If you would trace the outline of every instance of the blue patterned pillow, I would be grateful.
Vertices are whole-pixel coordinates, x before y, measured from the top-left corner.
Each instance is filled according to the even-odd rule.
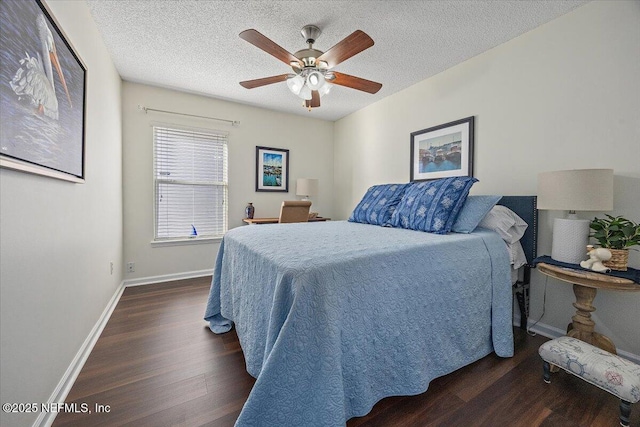
[[[452,177],[431,181],[415,183],[405,190],[405,194],[392,215],[391,226],[442,234],[449,233],[468,195],[471,186],[479,180],[469,177]]]
[[[382,185],[376,185],[369,188],[364,196],[352,213],[348,220],[354,222],[384,226],[389,224],[392,215],[409,184],[384,184]]]
[[[470,233],[474,231],[478,225],[493,207],[502,197],[498,195],[471,195],[473,196],[468,196],[453,226],[451,231],[458,233]]]

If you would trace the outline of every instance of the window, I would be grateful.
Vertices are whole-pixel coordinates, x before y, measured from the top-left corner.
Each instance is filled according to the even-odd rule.
[[[222,237],[227,230],[228,217],[227,200],[228,183],[227,178],[227,134],[221,132],[200,130],[187,130],[153,126],[154,148],[155,226],[155,241],[208,237],[211,238]]]

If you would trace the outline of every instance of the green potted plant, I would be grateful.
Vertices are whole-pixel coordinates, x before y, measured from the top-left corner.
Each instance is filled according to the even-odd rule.
[[[605,214],[607,218],[603,219],[595,217],[591,222],[589,227],[594,231],[590,236],[597,240],[601,247],[609,249],[612,254],[611,260],[604,262],[604,265],[612,269],[617,270],[626,271],[628,262],[628,251],[630,247],[640,245],[640,225],[621,216],[613,216]]]

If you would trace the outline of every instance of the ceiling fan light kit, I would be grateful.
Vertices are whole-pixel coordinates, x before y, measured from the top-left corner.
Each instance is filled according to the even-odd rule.
[[[246,30],[240,33],[240,37],[289,65],[293,69],[293,74],[287,74],[240,82],[243,87],[250,89],[278,82],[285,81],[290,91],[304,100],[303,106],[310,109],[320,107],[320,97],[329,93],[333,83],[343,86],[374,94],[383,86],[379,83],[329,70],[331,68],[372,46],[374,42],[369,36],[360,30],[356,31],[325,52],[312,48],[321,31],[317,26],[309,25],[302,28],[301,33],[309,48],[299,50],[293,55],[254,29]]]

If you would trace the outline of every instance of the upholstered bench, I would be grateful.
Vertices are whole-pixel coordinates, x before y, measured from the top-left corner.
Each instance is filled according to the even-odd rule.
[[[621,400],[620,407],[620,425],[628,427],[632,404],[640,401],[640,366],[634,363],[575,338],[565,336],[545,342],[539,349],[539,353],[544,362],[544,381],[550,384],[550,365],[554,365],[616,396]]]

